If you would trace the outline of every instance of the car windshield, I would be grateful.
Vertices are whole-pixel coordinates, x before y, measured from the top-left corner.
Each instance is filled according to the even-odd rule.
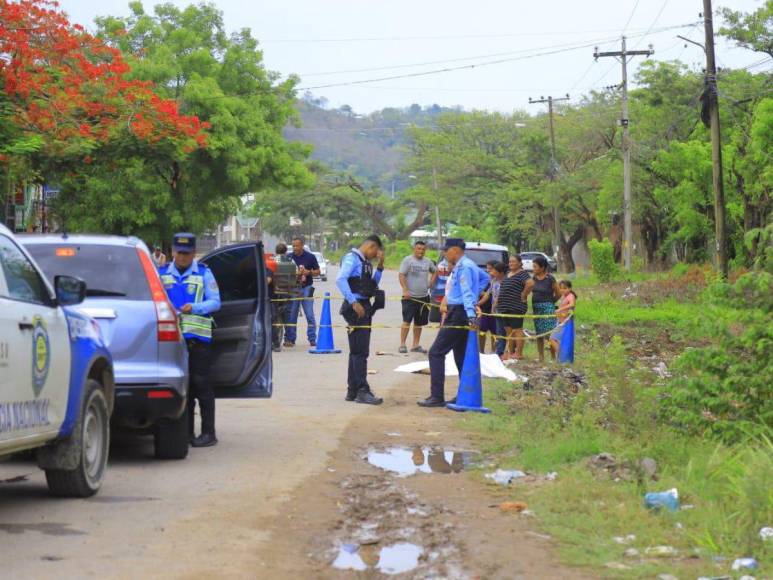
[[[484,267],[489,261],[494,260],[499,262],[504,260],[504,252],[500,250],[491,250],[483,249],[469,248],[465,251],[465,255],[474,261],[479,266]]]
[[[322,254],[318,252],[312,252],[315,257],[320,264],[324,261],[324,258]]]
[[[35,244],[25,246],[51,281],[58,275],[75,276],[85,281],[87,286],[87,296],[94,297],[127,299],[132,300],[150,300],[151,296],[148,284],[138,256],[136,248],[127,246],[101,245],[57,244],[53,243]]]
[[[532,260],[538,257],[543,255],[539,253],[534,253],[526,252],[521,254],[520,255],[522,260],[524,259],[528,260]]]

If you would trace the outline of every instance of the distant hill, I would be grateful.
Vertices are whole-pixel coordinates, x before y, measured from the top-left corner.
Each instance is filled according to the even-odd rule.
[[[334,109],[327,108],[325,100],[307,95],[297,103],[302,123],[301,128],[289,127],[285,129],[285,136],[290,140],[311,143],[314,148],[312,158],[325,164],[332,169],[348,172],[369,185],[376,185],[389,192],[393,186],[398,191],[408,186],[408,177],[402,170],[404,152],[407,142],[405,131],[410,125],[425,126],[432,125],[436,117],[444,112],[460,110],[433,105],[425,107],[415,104],[405,108],[388,108],[366,115],[358,115],[347,105]]]

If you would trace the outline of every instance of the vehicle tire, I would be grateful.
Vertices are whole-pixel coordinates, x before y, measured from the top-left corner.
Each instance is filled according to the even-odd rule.
[[[322,276],[321,280],[325,282],[326,282],[328,278],[326,277],[328,276]]]
[[[81,412],[70,439],[61,443],[55,453],[72,453],[78,455],[76,468],[71,470],[47,469],[45,473],[50,492],[54,495],[62,497],[91,497],[98,491],[103,481],[108,459],[110,436],[108,404],[101,386],[96,380],[88,379],[85,385]]]
[[[188,413],[186,409],[178,419],[161,419],[155,429],[154,436],[155,458],[165,460],[178,460],[187,458],[189,447]]]

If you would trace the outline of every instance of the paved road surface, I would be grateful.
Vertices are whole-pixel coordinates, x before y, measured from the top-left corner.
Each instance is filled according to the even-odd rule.
[[[192,577],[207,574],[242,576],[247,569],[258,570],[261,552],[271,548],[264,527],[296,486],[324,468],[329,453],[339,447],[341,435],[353,418],[378,409],[344,402],[346,369],[346,341],[343,329],[335,329],[335,343],[345,351],[342,355],[316,356],[306,354],[305,330],[301,327],[296,348],[275,355],[275,397],[270,400],[234,400],[218,402],[218,447],[192,450],[187,461],[160,462],[153,459],[151,441],[121,441],[114,443],[107,479],[98,497],[85,500],[64,500],[48,497],[43,474],[33,463],[21,461],[0,463],[0,577],[4,578],[185,576]],[[392,372],[395,357],[371,357],[372,367],[380,371],[371,381],[377,393],[385,394],[406,377]],[[397,330],[381,330],[374,336],[373,350],[397,348]],[[390,302],[376,322],[400,324],[400,302]],[[396,273],[387,271],[383,285],[391,296],[400,296]],[[318,292],[335,289],[332,280],[318,284]],[[2,481],[24,475],[27,481],[6,484]],[[341,321],[337,313],[338,302],[333,302],[333,322]]]

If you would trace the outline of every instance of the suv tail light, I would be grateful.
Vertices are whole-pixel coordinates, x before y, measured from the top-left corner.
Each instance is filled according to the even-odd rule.
[[[180,340],[180,333],[176,311],[170,302],[159,277],[158,273],[149,256],[138,247],[137,251],[150,289],[156,312],[157,322],[157,336],[159,342],[176,342]]]

